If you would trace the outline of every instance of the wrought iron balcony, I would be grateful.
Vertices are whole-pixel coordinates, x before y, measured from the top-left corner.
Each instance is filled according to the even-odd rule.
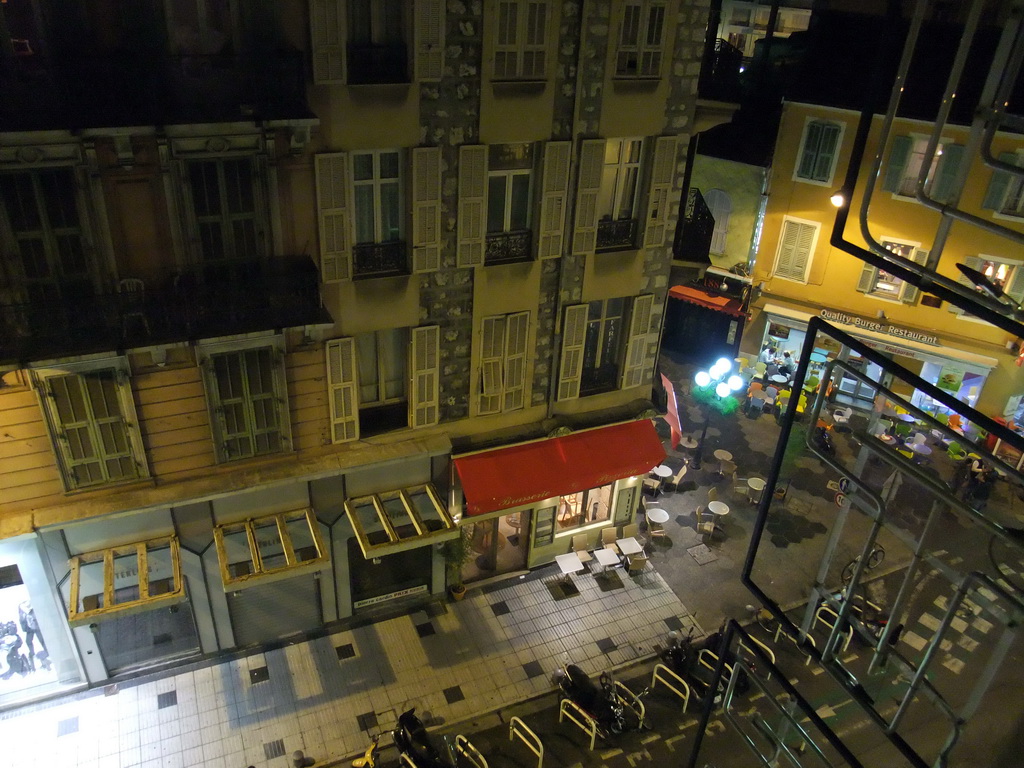
[[[532,232],[528,230],[518,230],[509,232],[487,234],[484,264],[491,265],[524,262],[532,260]]]
[[[347,49],[348,55],[347,80],[350,85],[373,84],[397,84],[410,82],[407,45],[403,42],[388,44],[364,44],[350,43]]]
[[[690,262],[710,263],[710,247],[714,230],[715,221],[698,188],[691,187],[688,194],[684,218],[677,230],[673,250],[675,259]]]
[[[407,275],[410,274],[409,261],[406,243],[402,241],[391,241],[383,243],[372,243],[355,245],[353,249],[353,279],[363,279]]]
[[[698,94],[699,98],[728,102],[739,102],[742,94],[741,69],[743,65],[743,52],[723,39],[717,38],[707,43],[698,83]]]
[[[235,334],[333,322],[321,304],[318,267],[308,256],[242,260],[202,266],[142,284],[141,290],[128,290],[125,280],[119,292],[114,285],[104,292],[88,295],[63,293],[63,299],[22,303],[0,303],[0,364],[22,364],[35,360],[177,342]]]
[[[602,219],[598,222],[596,251],[618,251],[636,248],[637,219]]]

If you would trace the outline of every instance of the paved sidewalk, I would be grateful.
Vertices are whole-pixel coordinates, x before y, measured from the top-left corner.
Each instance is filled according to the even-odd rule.
[[[687,629],[694,620],[665,582],[653,569],[632,577],[620,569],[602,575],[578,574],[567,591],[554,567],[545,567],[530,575],[471,593],[460,603],[436,603],[418,612],[273,650],[160,677],[72,695],[0,714],[1,766],[45,765],[84,768],[243,768],[247,766],[291,766],[293,751],[302,750],[319,765],[363,751],[372,734],[393,727],[400,712],[413,705],[428,723],[455,722],[551,691],[553,673],[566,657],[593,673],[649,657],[671,629]]]

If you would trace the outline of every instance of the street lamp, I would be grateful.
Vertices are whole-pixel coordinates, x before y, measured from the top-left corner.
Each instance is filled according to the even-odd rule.
[[[703,447],[713,410],[725,415],[734,412],[738,406],[738,400],[731,395],[744,387],[744,380],[738,375],[731,373],[732,364],[727,358],[721,358],[706,371],[702,370],[697,372],[694,377],[696,387],[691,394],[704,413],[705,418],[701,434],[696,449],[692,466],[696,471],[701,468]]]

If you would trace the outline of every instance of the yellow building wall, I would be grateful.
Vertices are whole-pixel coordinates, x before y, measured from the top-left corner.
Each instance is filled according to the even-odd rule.
[[[725,251],[721,254],[709,254],[713,265],[727,270],[738,263],[747,265],[762,198],[766,173],[766,168],[698,154],[693,164],[691,174],[691,186],[699,188],[704,196],[710,189],[721,189],[729,194],[731,205]]]

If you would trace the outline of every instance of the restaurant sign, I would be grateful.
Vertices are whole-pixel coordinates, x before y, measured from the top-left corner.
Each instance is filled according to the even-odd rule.
[[[936,346],[942,346],[937,336],[902,327],[830,310],[822,309],[819,315],[824,319],[830,321],[854,326],[864,330],[886,334],[904,339],[911,340]]]

